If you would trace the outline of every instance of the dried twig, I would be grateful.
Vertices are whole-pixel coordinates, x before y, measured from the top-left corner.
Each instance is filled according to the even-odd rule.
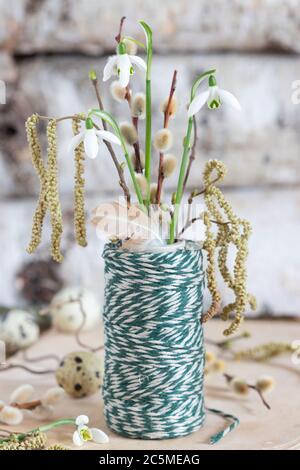
[[[247,383],[247,386],[251,389],[257,392],[261,400],[265,407],[269,410],[271,410],[271,409],[270,405],[266,402],[265,398],[264,398],[262,393],[256,385],[250,384]],[[226,373],[223,374],[228,384],[230,384],[230,383],[235,377]]]
[[[164,112],[164,124],[163,126],[165,129],[168,128],[169,121],[170,115],[170,110],[174,94],[176,87],[177,74],[177,70],[175,70],[173,74],[169,96],[165,111]],[[164,179],[163,166],[164,155],[163,152],[160,152],[159,157],[158,181],[157,188],[156,198],[156,202],[158,205],[160,204],[163,184]]]

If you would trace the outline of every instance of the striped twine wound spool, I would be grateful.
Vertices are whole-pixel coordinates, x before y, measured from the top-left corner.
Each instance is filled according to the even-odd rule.
[[[205,418],[203,386],[204,376],[204,355],[203,332],[201,322],[205,276],[202,252],[196,244],[188,243],[185,248],[172,251],[151,251],[131,252],[113,244],[106,245],[103,255],[105,262],[105,299],[104,316],[105,338],[105,369],[103,391],[105,417],[110,428],[118,433],[132,438],[149,439],[163,439],[187,435],[201,427]]]

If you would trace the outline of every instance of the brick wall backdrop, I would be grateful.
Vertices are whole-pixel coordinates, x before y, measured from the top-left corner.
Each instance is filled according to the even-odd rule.
[[[195,185],[202,169],[203,161],[209,158],[219,158],[225,162],[229,170],[225,185],[226,194],[240,213],[251,220],[254,230],[249,261],[249,283],[259,302],[259,313],[300,314],[300,191],[300,107],[291,102],[291,82],[300,78],[300,9],[298,0],[189,0],[130,0],[126,2],[117,0],[0,0],[0,78],[7,84],[7,105],[0,105],[0,246],[1,251],[0,304],[17,304],[23,301],[15,275],[32,259],[25,253],[38,187],[26,146],[24,120],[34,112],[56,116],[84,111],[96,103],[87,77],[90,67],[102,72],[107,57],[113,50],[120,16],[127,15],[126,32],[143,41],[143,34],[136,23],[141,17],[153,26],[155,54],[153,66],[153,102],[157,109],[161,100],[167,95],[174,66],[178,69],[178,94],[181,106],[177,118],[171,125],[175,135],[174,151],[179,155],[185,126],[185,108],[192,79],[203,69],[217,67],[219,84],[238,95],[244,111],[239,115],[225,107],[215,113],[204,110],[198,118],[200,139],[191,187]],[[89,247],[85,250],[76,247],[70,242],[73,177],[73,161],[65,154],[71,130],[67,124],[60,127],[60,183],[67,229],[65,239],[66,261],[60,268],[60,274],[69,283],[82,283],[101,293],[102,267],[98,243],[91,230]],[[117,186],[117,177],[104,151],[101,161],[89,161],[87,170],[88,210],[103,199],[113,199]],[[106,92],[104,105],[122,120],[128,119],[126,106],[115,104]],[[44,244],[35,259],[47,259],[47,243]],[[135,90],[142,90],[142,78],[137,74],[133,82]],[[153,128],[161,127],[161,116],[157,110]],[[175,180],[170,180],[169,190],[174,190]],[[109,86],[103,86],[103,94]]]

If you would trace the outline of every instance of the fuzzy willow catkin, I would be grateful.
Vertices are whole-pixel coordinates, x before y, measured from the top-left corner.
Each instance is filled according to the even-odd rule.
[[[221,190],[214,185],[214,181],[221,181],[225,175],[226,171],[226,167],[222,162],[215,160],[211,160],[206,163],[204,174],[204,182],[205,190],[204,197],[209,217],[205,217],[205,222],[207,229],[208,241],[205,246],[208,248],[208,286],[210,289],[213,301],[213,305],[204,318],[209,319],[216,310],[214,307],[216,295],[216,281],[209,278],[215,276],[215,272],[211,267],[213,252],[218,251],[218,266],[221,274],[226,284],[233,292],[235,296],[234,301],[224,307],[220,317],[224,320],[227,320],[230,313],[234,312],[235,317],[229,327],[224,331],[224,335],[229,335],[233,333],[237,330],[243,319],[243,315],[248,305],[253,309],[255,308],[255,298],[248,293],[246,287],[247,274],[246,267],[246,262],[248,254],[248,242],[251,231],[250,224],[245,220],[238,218],[234,213],[231,206],[222,193]],[[236,249],[233,271],[232,274],[228,267],[227,262],[228,248],[231,243]],[[214,236],[211,231],[211,226],[210,219],[212,219],[217,223],[218,229],[217,234]],[[218,177],[213,180],[212,176],[215,171]]]
[[[63,258],[60,248],[61,236],[63,231],[61,207],[59,199],[58,184],[57,148],[57,123],[55,119],[51,119],[48,123],[47,128],[48,150],[47,148],[48,158],[47,187],[47,199],[49,207],[52,227],[51,242],[51,253],[54,260],[58,262],[62,262]]]
[[[87,246],[86,234],[85,213],[84,190],[85,190],[84,167],[84,160],[85,160],[83,143],[80,143],[77,147],[74,152],[75,164],[75,174],[74,197],[74,220],[75,236],[78,244],[83,247]],[[80,132],[80,117],[72,120],[72,124],[73,134],[76,135]]]
[[[38,175],[40,183],[40,193],[36,209],[33,218],[31,239],[27,249],[29,253],[34,253],[41,241],[43,224],[47,209],[47,170],[43,162],[42,156],[42,152],[37,129],[39,117],[35,114],[28,118],[25,125],[26,129],[28,143],[33,165]]]
[[[203,247],[207,252],[207,266],[206,271],[207,283],[208,289],[211,295],[212,300],[210,308],[206,312],[203,317],[203,323],[207,321],[219,312],[221,304],[221,297],[218,291],[217,286],[215,268],[215,259],[216,241],[212,232],[211,228],[212,224],[209,218],[209,214],[206,212],[204,215],[204,223],[206,227],[206,234],[205,241]]]

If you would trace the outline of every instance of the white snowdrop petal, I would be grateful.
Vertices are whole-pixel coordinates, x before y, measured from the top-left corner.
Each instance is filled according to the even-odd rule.
[[[89,423],[89,419],[88,416],[84,415],[79,415],[76,419],[75,424],[78,426],[87,425]]]
[[[114,68],[117,61],[117,56],[113,56],[109,58],[108,59],[103,71],[103,81],[107,81],[114,73]]]
[[[203,92],[202,92],[197,96],[193,99],[189,106],[188,113],[188,117],[190,117],[197,113],[203,106],[207,101],[210,94],[210,91],[208,90]]]
[[[76,149],[83,139],[85,134],[83,130],[82,132],[79,133],[72,138],[69,144],[67,152],[69,153],[67,154],[73,153],[75,149]]]
[[[116,135],[111,132],[103,130],[98,130],[100,131],[96,131],[96,135],[102,138],[102,139],[118,145],[121,145],[121,141],[120,140]]]
[[[83,445],[83,441],[78,431],[76,430],[73,434],[73,441],[74,445],[78,446],[79,447]]]
[[[123,54],[118,56],[118,60],[117,64],[119,72],[119,80],[118,82],[121,87],[125,88],[128,84],[130,79],[130,75],[131,63],[128,55],[127,54]]]
[[[23,419],[23,415],[21,411],[17,408],[13,407],[6,405],[8,406],[4,406],[0,412],[0,422],[1,422],[8,425],[17,425],[21,423]]]
[[[241,106],[239,102],[235,96],[231,93],[227,91],[222,89],[218,89],[218,93],[220,97],[221,101],[229,105],[235,109],[239,111],[241,111]]]
[[[129,57],[132,64],[136,65],[140,70],[145,71],[146,71],[147,67],[145,61],[141,58],[137,56],[133,55],[130,55]]]
[[[109,438],[104,432],[99,429],[95,428],[90,428],[90,429],[92,436],[94,442],[100,444],[104,444],[109,442]]]
[[[89,158],[94,159],[97,157],[99,147],[97,137],[95,130],[96,129],[89,129],[85,131],[84,143],[85,153]]]
[[[14,390],[11,395],[9,401],[11,403],[24,403],[30,400],[32,397],[35,391],[33,386],[29,384],[23,384]]]
[[[46,392],[41,401],[43,405],[52,405],[57,403],[62,400],[65,395],[65,393],[63,389],[59,387],[55,387],[51,388]]]

